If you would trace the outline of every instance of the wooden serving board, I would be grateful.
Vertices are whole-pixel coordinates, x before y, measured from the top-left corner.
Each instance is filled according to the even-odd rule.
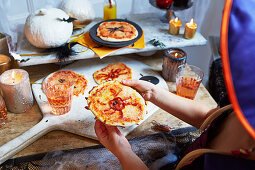
[[[111,63],[121,62],[125,64],[132,69],[133,73],[133,79],[138,79],[142,76],[154,76],[158,78],[159,82],[157,86],[167,89],[169,88],[163,78],[156,72],[151,69],[151,67],[141,62],[127,58],[121,57],[111,57],[98,60],[99,59],[82,60],[68,66],[61,70],[71,70],[85,76],[88,81],[88,86],[84,94],[73,98],[72,107],[70,111],[66,114],[59,116],[57,116],[50,114],[51,109],[45,95],[42,91],[41,84],[33,84],[32,89],[36,100],[41,110],[43,115],[43,119],[37,124],[33,127],[21,135],[10,141],[0,147],[0,164],[11,157],[24,148],[29,145],[42,136],[47,133],[54,130],[61,130],[73,133],[79,135],[94,139],[97,139],[96,135],[94,131],[95,116],[88,110],[84,108],[87,106],[87,102],[85,98],[88,96],[88,92],[92,89],[92,87],[97,85],[93,78],[93,73],[98,70],[106,66]],[[144,120],[140,122],[140,124],[144,121],[156,111],[159,108],[151,103],[148,103],[147,108],[148,113]],[[119,128],[120,130],[125,136],[135,129],[138,125],[134,125],[127,127],[123,128]],[[42,78],[35,83],[40,83],[44,80]]]

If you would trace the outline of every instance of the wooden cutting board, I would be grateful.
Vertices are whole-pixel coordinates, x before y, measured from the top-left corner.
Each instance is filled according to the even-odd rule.
[[[114,57],[100,60],[82,60],[74,64],[68,66],[61,70],[71,70],[85,76],[88,81],[88,86],[86,90],[84,95],[77,97],[73,97],[72,107],[69,113],[59,116],[55,116],[50,113],[50,107],[47,101],[46,97],[42,91],[40,84],[33,84],[32,88],[36,100],[45,118],[49,119],[47,124],[51,125],[51,121],[58,129],[66,131],[87,137],[94,139],[97,139],[94,131],[94,127],[95,117],[90,110],[85,109],[85,106],[87,106],[87,102],[84,97],[88,97],[88,93],[93,87],[97,85],[93,78],[93,73],[98,70],[106,66],[111,63],[121,62],[125,64],[132,69],[133,73],[133,79],[139,79],[143,74],[144,76],[148,75],[157,77],[160,80],[158,86],[168,89],[167,85],[163,78],[157,73],[151,70],[151,68],[143,63],[138,61],[126,58],[120,57]],[[147,107],[148,113],[146,119],[155,112],[158,108],[150,102]],[[133,125],[125,128],[120,128],[120,130],[125,136],[137,127],[137,125]],[[42,78],[35,83],[40,83],[44,80]],[[52,126],[48,128],[53,128]]]
[[[138,61],[123,57],[117,57],[105,58],[99,61],[98,59],[82,60],[66,67],[61,70],[71,70],[85,76],[88,81],[88,86],[86,90],[84,95],[77,97],[73,97],[72,107],[69,113],[65,114],[66,115],[57,116],[50,114],[51,110],[46,97],[42,91],[41,84],[33,84],[32,89],[36,100],[43,114],[43,117],[41,121],[33,127],[21,135],[10,141],[0,147],[0,164],[2,163],[24,148],[29,145],[42,136],[47,133],[54,130],[62,130],[83,136],[94,139],[97,139],[94,129],[95,118],[91,111],[84,108],[87,106],[87,102],[85,98],[88,96],[88,92],[92,89],[92,87],[97,85],[93,78],[93,73],[98,70],[106,66],[111,63],[121,62],[125,64],[132,69],[133,73],[133,79],[138,79],[144,76],[154,76],[158,78],[159,82],[157,86],[167,89],[169,88],[163,78],[156,72],[152,70],[150,66]],[[148,113],[144,120],[139,123],[141,123],[144,121],[156,111],[158,110],[158,107],[150,103],[147,106]],[[127,127],[123,128],[119,128],[123,135],[125,136],[135,129],[138,125],[134,125]],[[44,80],[42,78],[35,83],[40,83]]]

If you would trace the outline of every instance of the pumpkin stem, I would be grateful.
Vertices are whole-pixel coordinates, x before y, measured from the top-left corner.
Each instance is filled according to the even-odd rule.
[[[41,15],[45,15],[47,10],[45,9],[40,9],[38,14]]]

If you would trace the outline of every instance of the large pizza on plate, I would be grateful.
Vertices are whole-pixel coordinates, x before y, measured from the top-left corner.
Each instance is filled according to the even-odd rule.
[[[94,72],[93,77],[96,82],[96,83],[100,84],[107,81],[117,80],[120,81],[125,79],[128,80],[132,79],[132,70],[128,66],[123,63],[112,63],[101,69]]]
[[[73,71],[67,70],[63,70],[65,71],[58,71],[51,74],[48,77],[47,76],[43,82],[43,87],[47,85],[59,84],[63,84],[74,85],[74,88],[73,95],[78,97],[81,93],[83,95],[86,88],[88,84],[88,82],[83,75],[81,75]]]
[[[145,101],[141,95],[135,90],[130,87],[124,85],[117,81],[109,81],[95,87],[91,90],[89,96],[87,100],[88,105],[88,109],[90,109],[97,119],[98,119],[106,124],[117,126],[128,126],[132,125],[137,124],[142,120],[143,120],[146,113],[146,105]]]
[[[97,36],[101,38],[102,40],[112,42],[120,42],[129,41],[134,39],[138,36],[138,32],[136,28],[131,24],[127,22],[121,21],[105,21],[100,24],[97,29]]]

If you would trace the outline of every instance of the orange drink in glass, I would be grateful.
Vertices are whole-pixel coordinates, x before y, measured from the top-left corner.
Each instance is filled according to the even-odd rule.
[[[45,93],[52,110],[51,113],[57,115],[62,115],[69,112],[71,110],[72,98],[73,94],[73,90],[74,86],[73,85],[61,84],[52,84],[54,85],[47,84],[45,87]]]
[[[178,67],[178,71],[176,77],[176,91],[177,95],[193,100],[194,99],[199,88],[201,82],[202,82],[204,75],[203,71],[199,68],[195,66],[184,64],[185,65],[181,65]]]
[[[115,0],[105,0],[104,3],[103,14],[104,14],[103,18],[104,20],[115,19],[117,18],[117,5]]]

